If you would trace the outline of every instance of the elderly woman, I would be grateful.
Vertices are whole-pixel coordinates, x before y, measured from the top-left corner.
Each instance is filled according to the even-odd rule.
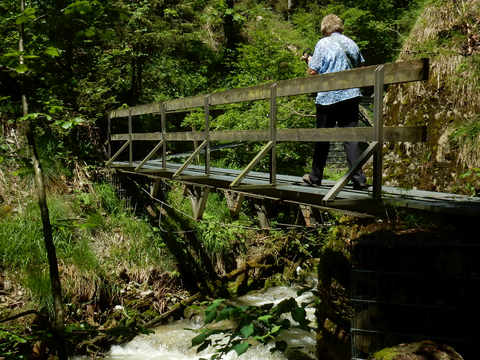
[[[316,44],[313,56],[308,58],[308,73],[311,75],[336,72],[350,69],[360,65],[364,60],[357,45],[353,40],[342,34],[344,29],[343,22],[338,16],[331,14],[324,17],[321,24],[321,30],[324,37]],[[315,101],[316,105],[316,122],[318,128],[330,128],[338,124],[339,127],[355,127],[358,123],[360,91],[357,87],[353,89],[339,90],[318,93]],[[304,175],[303,180],[310,185],[320,185],[323,177],[323,173],[329,150],[330,142],[317,142],[315,146],[311,173]],[[358,142],[344,142],[344,146],[347,156],[349,168],[359,158],[361,152]],[[353,174],[353,183],[354,189],[363,189],[367,187],[365,176],[360,168]]]

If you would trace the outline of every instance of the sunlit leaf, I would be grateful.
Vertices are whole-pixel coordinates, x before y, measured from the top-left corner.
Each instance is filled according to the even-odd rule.
[[[28,71],[28,67],[24,64],[21,64],[17,66],[15,70],[16,70],[17,73],[24,73]]]
[[[20,51],[11,51],[2,55],[4,57],[19,57],[21,53]]]
[[[53,57],[57,57],[60,56],[60,52],[58,48],[52,47],[47,47],[44,52],[45,54]]]
[[[277,325],[275,326],[274,326],[270,332],[272,334],[274,334],[280,331],[281,330],[281,326]]]
[[[66,130],[71,128],[73,124],[71,121],[67,121],[65,122],[60,126],[64,129],[66,129]]]
[[[240,330],[241,335],[245,338],[247,338],[253,334],[255,329],[252,323],[251,323],[247,325],[242,327]]]
[[[237,344],[231,348],[236,351],[237,355],[239,356],[247,351],[250,346],[250,344],[246,342],[241,343]]]
[[[225,301],[225,299],[215,299],[212,303],[212,304],[207,307],[206,311],[208,311],[215,310],[219,305]]]
[[[258,317],[258,320],[263,322],[268,323],[271,318],[274,316],[270,315],[267,314],[267,315],[262,316]]]

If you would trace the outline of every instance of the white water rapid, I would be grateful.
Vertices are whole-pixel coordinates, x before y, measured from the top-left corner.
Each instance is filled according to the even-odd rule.
[[[214,352],[210,347],[198,354],[196,353],[196,349],[191,347],[191,339],[198,334],[185,328],[198,329],[203,325],[198,320],[179,320],[156,328],[155,333],[148,335],[139,335],[130,342],[119,346],[113,346],[105,359],[112,360],[196,360],[202,358],[209,358]],[[296,293],[297,289],[292,287],[279,286],[270,288],[264,291],[250,293],[237,299],[238,303],[244,305],[261,305],[267,303],[277,303],[286,298],[294,297],[299,304],[310,301],[313,295],[309,292],[297,297]],[[280,338],[288,343],[290,347],[302,347],[302,351],[315,358],[315,334],[298,329],[292,329],[283,333]],[[271,346],[265,346],[260,344],[251,347],[239,358],[233,350],[222,359],[227,360],[239,359],[244,360],[283,360],[287,359],[283,353],[277,352],[272,354],[269,350]],[[309,320],[314,321],[314,307],[306,309]]]

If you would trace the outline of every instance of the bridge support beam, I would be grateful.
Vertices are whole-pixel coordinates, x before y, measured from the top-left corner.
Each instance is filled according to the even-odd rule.
[[[151,184],[150,191],[150,196],[153,198],[157,198],[162,188],[162,185],[163,181],[161,180],[156,180]]]
[[[383,109],[384,81],[384,65],[379,65],[375,71],[374,101],[374,122],[375,140],[377,144],[376,152],[374,153],[373,168],[373,199],[380,199],[382,190],[383,162],[383,154],[384,132]]]
[[[228,209],[229,207],[231,217],[235,219],[238,218],[239,212],[240,212],[242,203],[244,199],[244,194],[240,193],[233,192],[228,190],[224,191],[224,192],[227,203]]]
[[[257,213],[258,221],[259,219],[259,224],[262,229],[270,229],[270,223],[268,215],[268,210],[267,205],[265,200],[254,201],[254,206]]]
[[[187,185],[185,189],[187,194],[191,201],[192,206],[193,218],[197,221],[202,219],[203,214],[205,210],[210,188],[206,187],[199,187],[195,186]]]
[[[306,227],[314,227],[318,225],[319,224],[314,214],[314,209],[312,206],[304,205],[299,205],[302,214],[305,222]]]

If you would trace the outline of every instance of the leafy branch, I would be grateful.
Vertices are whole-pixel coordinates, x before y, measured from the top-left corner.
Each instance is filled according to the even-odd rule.
[[[285,341],[276,339],[283,329],[298,328],[308,331],[314,330],[309,324],[305,309],[306,304],[299,305],[294,298],[287,298],[276,305],[270,304],[259,306],[236,306],[227,303],[225,299],[216,299],[205,309],[205,325],[198,335],[192,339],[192,346],[198,346],[197,352],[201,352],[210,346],[214,347],[216,352],[211,356],[209,360],[217,360],[232,350],[236,352],[239,356],[247,351],[252,344],[258,343],[265,344],[275,341],[275,346],[269,351],[285,351],[288,345]],[[233,326],[220,329],[213,329],[207,325],[219,321],[230,320]],[[291,315],[294,324],[287,318],[287,314]],[[224,334],[223,337],[213,336],[218,334]]]

